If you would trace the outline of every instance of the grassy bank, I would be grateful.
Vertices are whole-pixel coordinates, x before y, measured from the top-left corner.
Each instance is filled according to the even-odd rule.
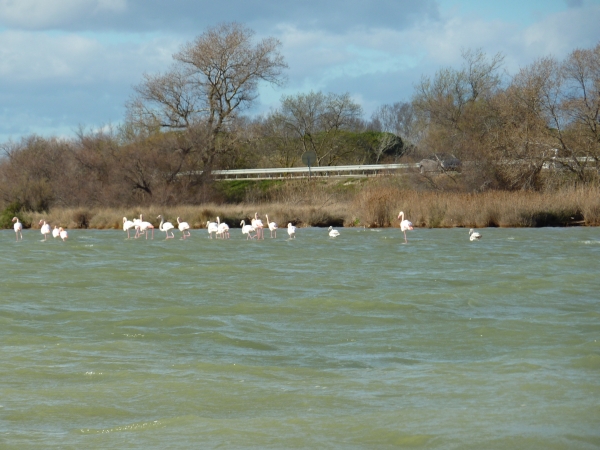
[[[45,213],[21,211],[17,214],[26,227],[39,228],[38,222],[45,219],[49,224],[72,228],[121,229],[123,217],[132,218],[143,214],[145,219],[158,226],[157,215],[162,214],[166,220],[174,222],[180,217],[194,228],[205,228],[207,220],[214,221],[217,216],[232,227],[238,227],[241,220],[249,221],[256,211],[264,222],[266,213],[283,228],[289,221],[297,226],[339,226],[398,227],[397,215],[401,209],[417,227],[527,227],[583,225],[592,226],[600,225],[600,188],[570,188],[552,192],[504,192],[492,191],[475,194],[407,190],[398,180],[392,178],[333,181],[274,183],[246,184],[241,187],[239,183],[230,188],[240,202],[186,206],[166,206],[154,205],[126,208],[55,208]],[[3,227],[10,228],[13,211],[4,210],[1,218]]]

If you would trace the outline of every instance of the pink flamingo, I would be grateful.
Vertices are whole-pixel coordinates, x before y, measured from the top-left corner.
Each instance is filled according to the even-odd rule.
[[[174,226],[171,222],[164,222],[163,215],[158,215],[160,216],[156,217],[161,219],[161,221],[159,225],[159,229],[160,231],[164,231],[166,234],[166,239],[173,238],[174,238],[174,234],[171,230],[175,227]]]
[[[215,233],[215,237],[216,239],[219,230],[218,229],[218,224],[215,222],[213,222],[207,221],[207,230],[209,234],[209,238],[213,239],[212,238],[212,234]]]
[[[276,239],[276,232],[278,228],[278,227],[277,223],[273,222],[269,222],[268,214],[267,216],[266,214],[267,223],[270,231],[271,237],[271,238],[275,237]],[[272,235],[275,234],[275,236]]]
[[[131,228],[135,228],[135,224],[134,222],[129,220],[125,217],[123,217],[123,230],[127,232],[128,238],[129,240],[130,238],[130,230]],[[136,232],[137,234],[137,229]]]
[[[45,222],[46,221],[40,220],[39,224],[42,225],[40,232],[44,235],[44,240],[48,239],[47,238],[47,235],[51,233],[50,225]]]
[[[400,228],[401,230],[404,234],[405,239],[405,243],[407,243],[406,231],[414,229],[413,225],[410,221],[405,219],[403,211],[400,211],[398,217],[401,221],[400,224]]]
[[[65,241],[68,237],[67,231],[60,227],[59,230],[59,235],[62,240]]]
[[[191,236],[191,234],[189,231],[190,227],[188,223],[186,222],[182,222],[180,221],[180,217],[177,217],[177,221],[179,230],[182,232],[183,239],[187,239],[185,238]]]
[[[473,231],[475,230],[471,228],[469,232],[470,240],[471,241],[480,240],[482,236],[479,232]]]
[[[217,235],[220,235],[222,239],[227,239],[230,237],[229,234],[229,227],[225,222],[221,223],[219,217],[217,217],[217,229],[218,227]]]
[[[140,214],[140,220],[138,228],[139,232],[139,234],[143,234],[142,233],[146,234],[146,240],[147,238],[147,230],[151,229],[152,231],[152,240],[153,238],[154,227],[150,222],[144,221],[143,220],[143,216],[144,215]]]
[[[263,227],[264,227],[262,220],[258,218],[258,214],[256,211],[254,219],[253,218],[251,222],[256,231],[256,235],[257,239],[264,239]]]
[[[136,218],[132,219],[136,233],[134,237],[137,239],[139,237],[140,233],[140,228],[142,220],[139,218]],[[142,217],[142,214],[140,214],[140,217]]]
[[[246,235],[247,235],[247,240],[250,239],[254,239],[255,235],[254,237],[251,233],[256,230],[255,229],[252,225],[246,225],[244,220],[243,219],[240,223],[240,224],[242,228],[242,233]]]
[[[20,236],[21,241],[22,239],[22,231],[23,227],[22,224],[16,216],[11,220],[16,223],[14,225],[14,230],[16,234],[16,239],[18,242]]]
[[[296,227],[291,224],[293,223],[288,223],[287,230],[290,239],[295,239],[296,231]]]

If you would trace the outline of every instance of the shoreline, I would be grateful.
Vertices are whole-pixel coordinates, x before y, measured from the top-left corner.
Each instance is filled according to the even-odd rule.
[[[401,209],[416,228],[524,228],[594,226],[600,226],[600,189],[571,189],[553,193],[511,192],[490,192],[477,194],[440,193],[407,191],[403,192],[384,188],[360,191],[352,198],[342,201],[333,199],[309,198],[302,202],[183,205],[173,206],[150,205],[125,208],[54,208],[47,212],[13,212],[6,210],[1,214],[2,228],[12,230],[14,215],[19,218],[25,229],[40,229],[39,221],[69,229],[122,229],[124,216],[130,220],[141,216],[158,228],[161,216],[176,225],[178,216],[193,229],[205,229],[208,221],[217,221],[217,216],[231,228],[239,228],[242,220],[249,224],[255,213],[266,224],[266,215],[282,229],[290,223],[297,227],[332,227],[399,228],[398,213]]]

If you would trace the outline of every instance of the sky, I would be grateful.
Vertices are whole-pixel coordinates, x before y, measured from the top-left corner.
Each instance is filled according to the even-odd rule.
[[[89,131],[117,125],[125,118],[125,105],[145,73],[154,74],[167,71],[173,62],[172,55],[207,29],[225,22],[239,22],[254,30],[256,38],[275,37],[282,42],[281,51],[289,67],[286,71],[287,81],[283,87],[262,86],[252,114],[264,114],[279,107],[281,96],[320,91],[339,94],[348,93],[363,107],[365,120],[381,105],[410,100],[421,76],[433,76],[442,67],[461,67],[461,50],[481,49],[490,56],[500,52],[505,56],[503,71],[508,77],[540,57],[551,56],[561,59],[577,48],[591,48],[600,41],[600,0],[285,0],[225,0],[220,2],[200,0],[0,0],[0,143],[14,142],[31,135],[71,138],[81,129]]]

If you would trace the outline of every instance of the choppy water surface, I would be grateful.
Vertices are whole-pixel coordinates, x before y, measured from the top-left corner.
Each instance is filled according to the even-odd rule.
[[[445,449],[518,448],[599,448],[600,437],[600,230],[596,228],[535,229],[484,229],[482,242],[469,243],[467,229],[414,230],[405,246],[399,229],[374,230],[342,229],[340,238],[330,240],[325,229],[299,229],[295,240],[289,240],[282,229],[275,240],[246,241],[235,228],[229,241],[208,240],[206,230],[194,230],[190,240],[164,240],[158,231],[154,240],[125,240],[121,231],[70,230],[70,240],[41,242],[39,231],[25,230],[23,242],[15,243],[13,231],[0,232],[0,447],[10,449],[47,448],[441,448]]]

